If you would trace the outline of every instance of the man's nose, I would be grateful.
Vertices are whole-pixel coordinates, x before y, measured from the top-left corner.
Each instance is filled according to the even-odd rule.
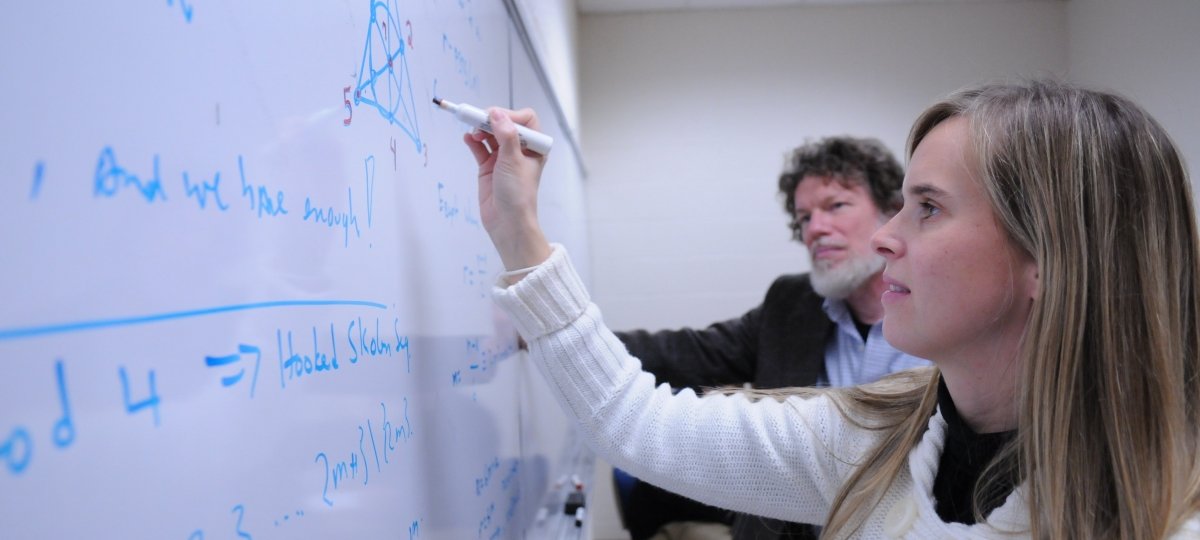
[[[818,210],[813,212],[809,215],[809,219],[804,231],[804,243],[809,244],[815,240],[832,232],[832,223],[831,216],[825,212]]]

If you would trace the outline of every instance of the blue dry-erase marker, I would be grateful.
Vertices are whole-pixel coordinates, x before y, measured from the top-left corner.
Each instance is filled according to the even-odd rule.
[[[457,104],[435,97],[432,101],[443,109],[455,115],[460,121],[489,133],[493,132],[486,112],[468,104]],[[553,142],[552,137],[521,125],[516,124],[521,144],[525,148],[542,155],[548,154]]]

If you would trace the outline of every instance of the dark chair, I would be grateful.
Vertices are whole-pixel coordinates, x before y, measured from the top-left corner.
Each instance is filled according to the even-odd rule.
[[[633,493],[633,489],[638,480],[619,468],[613,467],[613,483],[619,517],[623,528],[629,530],[629,523],[627,517],[627,509],[631,505],[630,501]]]
[[[631,540],[644,540],[652,536],[665,524],[680,521],[710,522],[721,523],[728,525],[732,523],[732,512],[703,504],[662,489],[642,481],[615,467],[613,471],[614,491],[616,495],[618,511],[623,527],[630,532]]]

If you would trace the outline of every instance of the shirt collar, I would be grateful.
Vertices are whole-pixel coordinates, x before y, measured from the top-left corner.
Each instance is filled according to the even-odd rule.
[[[840,299],[836,299],[825,297],[823,303],[822,308],[830,320],[841,326],[845,324],[849,324],[853,325],[853,318],[845,301]]]

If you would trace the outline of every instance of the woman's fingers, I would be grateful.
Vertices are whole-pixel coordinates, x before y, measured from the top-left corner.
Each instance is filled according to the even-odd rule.
[[[492,134],[479,130],[475,130],[464,135],[463,139],[471,150],[476,160],[478,165],[483,165],[494,153],[498,147],[497,141]]]
[[[515,111],[497,107],[488,108],[488,120],[491,129],[491,133],[477,129],[465,135],[464,140],[468,145],[476,159],[477,164],[481,165],[503,147],[511,148],[509,156],[515,158],[522,155],[529,157],[544,157],[537,154],[526,154],[520,143],[520,137],[516,127],[519,124],[536,130],[539,124],[536,114],[532,109],[527,108]],[[503,139],[504,145],[500,144]]]
[[[525,126],[534,130],[540,131],[540,123],[534,110],[530,108],[525,108],[518,110],[512,110],[500,109],[506,112],[508,116],[514,122]]]
[[[505,153],[509,156],[515,158],[522,154],[519,136],[515,124],[502,109],[494,108],[489,110],[489,122],[496,140],[500,143],[499,150]]]
[[[474,137],[474,133],[468,133],[463,135],[463,139],[472,153],[478,165],[482,165],[491,157],[491,153],[487,146],[480,140]]]

